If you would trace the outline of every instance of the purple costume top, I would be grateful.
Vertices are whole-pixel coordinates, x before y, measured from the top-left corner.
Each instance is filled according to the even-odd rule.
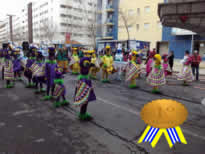
[[[27,61],[26,68],[30,68],[35,61],[35,58],[33,57],[29,58]]]
[[[51,85],[50,86],[54,85],[54,80],[56,75],[56,71],[57,65],[56,61],[48,61],[46,62],[45,71],[45,75],[47,79],[47,85]]]
[[[3,52],[4,52],[2,48],[0,51],[0,58],[3,58],[4,56]]]
[[[21,61],[19,58],[17,58],[13,60],[13,66],[14,72],[18,72],[22,70]]]
[[[80,70],[81,74],[78,78],[79,81],[80,79],[80,81],[85,83],[90,87],[92,88],[92,82],[89,78],[88,76],[89,72],[90,66],[84,66],[84,61],[86,61],[86,60],[90,62],[91,60],[90,58],[86,57],[85,57],[81,59],[80,62],[80,68],[81,66]],[[88,98],[88,102],[93,101],[97,100],[96,99],[96,96],[93,89],[92,89]],[[78,89],[76,87],[75,94],[76,95]]]

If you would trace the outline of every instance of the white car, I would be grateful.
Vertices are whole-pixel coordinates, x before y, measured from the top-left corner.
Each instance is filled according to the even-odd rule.
[[[121,53],[116,53],[115,57],[115,61],[123,61],[123,54]]]

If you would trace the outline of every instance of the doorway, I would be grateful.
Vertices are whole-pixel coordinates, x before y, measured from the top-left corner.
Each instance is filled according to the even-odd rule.
[[[194,41],[194,48],[193,48],[195,52],[195,50],[199,51],[200,56],[203,57],[204,57],[205,53],[205,41]]]
[[[157,42],[157,50],[160,55],[167,54],[168,54],[169,50],[169,42]]]

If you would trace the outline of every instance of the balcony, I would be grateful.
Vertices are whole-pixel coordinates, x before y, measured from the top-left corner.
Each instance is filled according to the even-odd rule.
[[[162,23],[163,26],[180,28],[183,29],[189,30],[199,34],[199,35],[204,36],[205,36],[205,30],[204,32],[205,26],[205,10],[204,8],[205,4],[205,0],[169,0],[169,3],[167,3],[159,4],[158,10],[158,14]]]
[[[97,13],[98,14],[102,14],[102,10],[98,10]]]
[[[112,13],[114,12],[114,9],[113,5],[109,4],[108,5],[106,9],[107,12]]]
[[[102,37],[102,39],[107,40],[113,39],[113,33],[111,32],[107,32],[105,36]]]
[[[113,19],[108,19],[106,23],[106,26],[113,26],[114,24]]]

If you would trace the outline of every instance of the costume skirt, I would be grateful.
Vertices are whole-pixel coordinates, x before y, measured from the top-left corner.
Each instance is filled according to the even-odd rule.
[[[152,86],[158,86],[165,85],[166,83],[166,81],[164,71],[163,69],[153,68],[148,77],[147,78],[147,83]]]
[[[187,66],[185,65],[182,69],[182,70],[179,74],[177,79],[180,80],[187,81],[188,82],[192,82],[194,79],[191,68],[191,66]]]
[[[54,95],[55,97],[59,97],[65,95],[66,91],[66,90],[64,85],[56,84],[55,87],[54,91]]]

